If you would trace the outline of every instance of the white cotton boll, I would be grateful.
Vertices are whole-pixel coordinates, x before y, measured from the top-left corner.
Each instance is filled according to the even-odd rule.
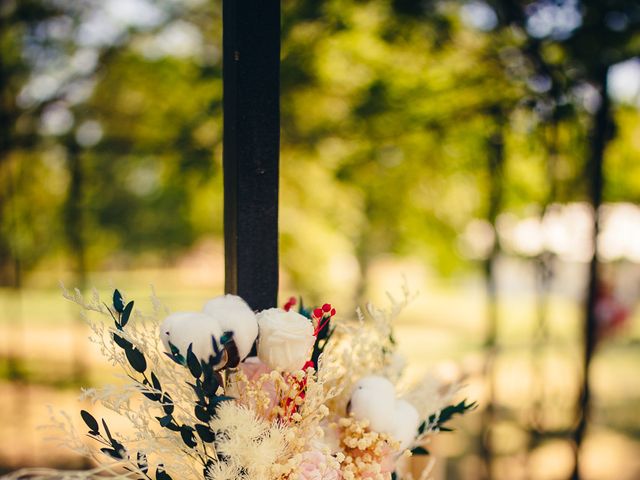
[[[389,433],[395,440],[399,441],[401,445],[401,449],[405,449],[409,447],[417,435],[417,431],[420,425],[420,417],[418,412],[414,406],[405,400],[396,400],[393,416],[393,428]]]
[[[256,316],[246,302],[241,297],[234,295],[228,294],[226,295],[217,297],[207,302],[204,307],[203,311],[217,320],[223,331],[232,331],[234,340],[241,360],[248,356],[258,335],[258,325]]]
[[[169,343],[170,343],[169,337],[171,332],[176,325],[181,325],[183,320],[187,320],[192,318],[195,312],[175,312],[166,317],[163,321],[160,327],[160,337],[166,350],[170,351]],[[176,344],[172,340],[171,344],[172,343]]]
[[[211,356],[215,355],[212,341],[212,337],[216,339],[220,348],[220,339],[223,334],[223,330],[215,319],[205,314],[201,314],[194,324],[188,323],[187,325],[191,327],[185,334],[188,342],[182,343],[188,348],[189,343],[193,343],[193,352],[200,360],[208,361]]]
[[[218,341],[224,332],[215,318],[200,312],[178,312],[168,316],[162,323],[160,335],[163,342],[168,351],[170,351],[169,342],[177,348],[182,355],[186,355],[189,345],[192,344],[192,351],[201,360],[208,361],[210,356],[215,354],[212,342],[212,336]]]
[[[362,378],[355,384],[350,402],[350,411],[357,420],[368,420],[371,430],[383,433],[390,433],[393,426],[393,414],[395,406],[395,389],[393,384],[387,379],[383,377],[375,375],[371,375]]]

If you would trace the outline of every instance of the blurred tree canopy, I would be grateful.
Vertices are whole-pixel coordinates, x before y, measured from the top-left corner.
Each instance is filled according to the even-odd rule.
[[[290,0],[283,1],[281,238],[284,265],[297,287],[313,295],[327,288],[329,260],[337,256],[363,274],[373,257],[388,252],[419,257],[445,273],[465,267],[458,250],[458,236],[473,218],[488,218],[492,224],[499,209],[520,212],[542,208],[546,203],[586,198],[585,167],[604,81],[611,67],[640,54],[639,7],[635,1],[520,1]],[[19,283],[15,273],[64,254],[81,270],[116,263],[127,266],[152,257],[168,263],[205,236],[222,234],[221,134],[221,2],[196,0],[3,0],[0,9],[0,89],[3,127],[0,146],[0,283]],[[608,130],[606,199],[636,201],[640,198],[637,170],[639,119],[636,100],[615,102],[611,114],[613,128]]]

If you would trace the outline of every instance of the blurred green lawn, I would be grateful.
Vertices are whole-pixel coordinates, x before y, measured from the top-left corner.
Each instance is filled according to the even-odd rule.
[[[0,469],[9,469],[27,465],[78,465],[78,459],[46,445],[36,426],[47,422],[46,403],[77,413],[80,407],[75,401],[81,384],[98,385],[114,381],[113,372],[86,338],[89,332],[79,319],[77,307],[63,298],[52,274],[38,274],[30,280],[31,286],[20,291],[0,289],[0,453]],[[581,351],[579,345],[580,305],[565,297],[550,297],[548,342],[536,345],[536,299],[529,294],[514,294],[499,302],[499,352],[495,367],[496,421],[493,428],[496,453],[496,478],[565,479],[571,467],[571,448],[562,435],[571,429],[573,408],[578,388]],[[483,375],[484,356],[483,351],[485,306],[484,293],[479,282],[418,281],[421,292],[397,320],[396,336],[402,352],[408,357],[408,378],[433,370],[445,378],[464,379],[466,396],[478,400],[481,408],[458,424],[460,431],[454,436],[443,435],[433,446],[433,452],[445,458],[434,472],[434,479],[476,479],[479,462],[477,448],[487,388]],[[584,449],[588,458],[586,479],[640,479],[640,380],[637,369],[640,364],[640,319],[636,315],[625,331],[602,342],[592,367],[595,402],[592,427]],[[97,286],[105,299],[116,285],[136,301],[136,307],[149,310],[150,283],[163,303],[172,310],[198,309],[204,300],[223,291],[221,279],[196,280],[188,271],[173,269],[91,274],[88,284]],[[376,304],[383,306],[389,273],[371,281],[369,294]],[[554,433],[537,439],[527,433],[537,424]],[[536,391],[542,394],[541,410],[536,410],[531,401]],[[351,312],[339,307],[339,316],[349,317]]]

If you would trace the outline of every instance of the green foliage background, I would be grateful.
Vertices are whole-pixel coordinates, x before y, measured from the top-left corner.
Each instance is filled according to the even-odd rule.
[[[582,2],[584,24],[560,36],[532,37],[518,14],[533,6],[510,1],[482,5],[495,15],[478,27],[464,21],[465,2],[331,1],[284,2],[282,53],[282,260],[297,289],[316,295],[325,289],[323,265],[336,249],[356,259],[364,278],[371,258],[384,253],[419,256],[443,273],[469,268],[457,250],[457,236],[472,218],[486,218],[491,202],[491,182],[497,180],[488,167],[492,137],[499,128],[504,144],[504,169],[500,178],[504,210],[540,209],[551,200],[564,202],[586,198],[584,176],[591,116],[577,90],[593,83],[593,70],[637,55],[639,41],[633,30],[637,9],[631,1],[605,7],[630,18],[624,31],[603,30],[591,17],[604,8],[601,2]],[[2,192],[0,236],[1,283],[12,284],[12,262],[19,261],[25,272],[54,257],[82,254],[84,269],[101,269],[111,265],[168,264],[204,236],[221,235],[221,6],[219,2],[141,1],[140,18],[124,18],[93,1],[61,2],[32,1],[3,3],[2,68],[3,114],[7,119],[0,161]],[[637,168],[638,111],[634,105],[615,105],[616,136],[607,153],[607,200],[638,201],[638,176],[624,173]],[[548,167],[549,125],[552,117],[557,134],[554,172]],[[583,44],[593,37],[607,39],[596,50]],[[82,132],[97,128],[97,139],[82,140]],[[196,40],[180,49],[180,33]],[[110,27],[102,31],[95,21],[100,15]],[[552,86],[537,88],[541,75]]]
[[[521,466],[521,452],[536,454],[550,444],[554,452],[548,473],[521,478],[565,478],[553,472],[553,465],[570,465],[582,368],[583,298],[586,264],[563,263],[550,252],[513,252],[497,241],[479,255],[469,255],[462,237],[475,220],[494,234],[502,218],[542,218],[553,204],[594,203],[593,164],[603,159],[603,202],[640,204],[640,94],[621,100],[607,84],[611,70],[622,62],[640,62],[640,5],[634,0],[282,0],[280,247],[284,288],[312,302],[330,300],[345,309],[369,296],[376,266],[387,257],[427,271],[431,288],[422,307],[412,310],[398,335],[421,362],[449,356],[464,364],[481,411],[449,454],[460,457],[456,472],[465,478],[485,478],[480,464],[488,439],[494,438],[497,470],[506,457]],[[166,287],[171,307],[190,308],[212,294],[211,283],[185,282],[180,267],[188,260],[222,278],[222,125],[221,0],[0,0],[0,333],[6,334],[0,378],[64,387],[86,380],[85,350],[74,346],[72,372],[60,371],[61,359],[40,358],[41,351],[23,342],[23,333],[33,329],[36,344],[72,332],[84,338],[82,328],[62,322],[53,285],[61,277],[84,288],[95,282],[101,288],[111,279],[130,284],[137,299],[147,293],[135,290],[155,279]],[[605,446],[617,452],[637,448],[637,441],[615,443],[619,434],[639,439],[638,392],[625,369],[637,366],[638,321],[625,338],[601,348],[591,372],[595,380],[594,431],[613,425],[595,444],[597,465],[607,465]],[[602,268],[615,282],[625,283],[638,266],[621,257]],[[0,397],[0,408],[9,420],[1,423],[0,436],[15,422],[17,434],[29,431]],[[610,470],[615,480],[636,478],[640,465]],[[495,285],[504,258],[505,268],[518,285]],[[520,478],[505,466],[494,478]],[[95,377],[102,381],[104,372],[93,365]],[[603,152],[593,145],[602,138]]]

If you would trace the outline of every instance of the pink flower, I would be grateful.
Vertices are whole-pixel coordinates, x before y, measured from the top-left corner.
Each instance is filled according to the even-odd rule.
[[[303,453],[303,459],[299,467],[298,475],[294,477],[294,480],[340,480],[342,477],[341,473],[339,469],[327,464],[327,459],[325,455],[319,451],[315,450]]]
[[[399,455],[397,451],[392,449],[388,444],[382,450],[380,460],[380,472],[385,478],[391,478],[391,474],[395,471],[396,467],[396,462]],[[365,473],[362,478],[363,480],[367,479],[367,480],[375,478],[374,474]]]
[[[396,465],[396,461],[398,457],[398,453],[388,446],[383,449],[381,465],[381,473],[386,474],[390,474],[394,472]]]
[[[267,365],[263,363],[256,357],[249,357],[243,362],[239,364],[239,368],[246,376],[249,381],[254,381],[264,374],[267,374],[271,372],[271,370]]]
[[[268,374],[273,370],[270,367],[262,362],[256,357],[249,357],[243,362],[239,364],[239,368],[244,374],[250,382],[255,382],[260,379],[263,375]],[[267,410],[270,411],[277,405],[277,395],[274,383],[270,379],[262,382],[262,389],[268,396],[270,401]]]

